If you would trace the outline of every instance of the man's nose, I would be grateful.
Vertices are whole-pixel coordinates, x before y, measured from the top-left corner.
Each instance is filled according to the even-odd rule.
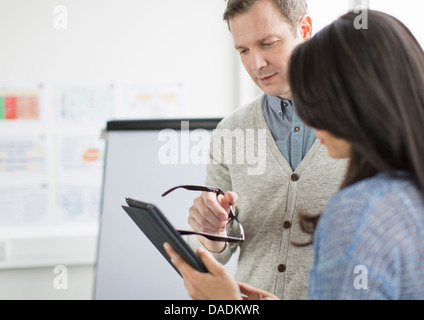
[[[251,54],[250,59],[251,59],[250,63],[251,65],[251,69],[253,72],[257,72],[267,65],[266,59],[262,53],[258,51],[252,51]]]

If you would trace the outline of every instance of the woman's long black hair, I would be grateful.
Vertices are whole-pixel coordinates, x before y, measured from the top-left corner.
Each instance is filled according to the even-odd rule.
[[[368,29],[357,29],[355,21],[362,13],[347,13],[319,32],[313,38],[297,47],[293,52],[289,72],[290,82],[297,113],[306,124],[317,129],[326,130],[335,136],[349,141],[352,145],[352,152],[348,168],[341,189],[381,172],[397,177],[399,170],[405,171],[415,177],[419,188],[424,192],[424,53],[419,43],[405,25],[395,18],[381,12],[367,10]],[[312,230],[318,219],[312,218]]]

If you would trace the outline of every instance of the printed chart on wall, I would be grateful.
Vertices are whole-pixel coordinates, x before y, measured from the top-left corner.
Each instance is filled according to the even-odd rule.
[[[129,119],[182,118],[187,117],[187,102],[186,89],[183,81],[135,82],[122,83],[122,92],[117,84],[105,81],[89,83],[81,81],[73,83],[65,82],[41,83],[0,84],[0,123],[5,124],[0,130],[0,227],[54,224],[90,224],[97,225],[100,206],[105,143],[100,134],[108,121],[117,118],[119,96],[122,107],[119,116]]]
[[[0,164],[0,228],[49,226],[58,224],[72,226],[84,224],[97,226],[100,202],[104,148],[105,142],[100,135],[106,121],[115,117],[115,88],[113,84],[107,83],[83,85],[63,84],[23,84],[0,84]]]
[[[44,176],[46,173],[47,160],[46,147],[46,135],[42,133],[35,134],[31,133],[25,134],[21,133],[9,134],[2,133],[0,136],[0,173],[5,177],[18,177],[22,178],[26,176]]]
[[[100,202],[104,147],[105,142],[101,137],[101,131],[104,127],[106,122],[116,116],[116,103],[115,84],[111,83],[56,83],[54,87],[56,119],[60,129],[55,136],[56,154],[55,164],[57,177],[56,192],[57,218],[59,222],[96,222],[98,217]]]
[[[0,139],[0,225],[30,225],[44,223],[48,222],[49,212],[49,201],[50,193],[47,172],[47,157],[46,134],[18,134],[7,136],[2,133]]]
[[[22,181],[18,182],[12,182],[5,184],[4,183],[0,184],[0,224],[2,227],[15,226],[38,226],[46,224],[49,224],[51,217],[49,214],[49,205],[50,189],[48,183],[44,182],[28,181]]]
[[[183,118],[187,116],[186,105],[186,99],[185,88],[183,82],[160,82],[156,83],[126,83],[126,103],[127,117],[130,118],[148,119],[157,118]]]
[[[42,83],[31,86],[7,85],[0,85],[0,121],[15,122],[25,120],[35,120],[37,121],[41,119],[41,114],[43,87]]]
[[[45,97],[45,86],[41,83],[23,84],[7,84],[1,83],[0,88],[0,213],[0,223],[2,227],[12,225],[25,225],[42,224],[48,222],[49,216],[51,212],[49,199],[51,198],[50,182],[48,176],[48,161],[49,145],[48,141],[49,131],[43,118],[46,112]]]
[[[104,84],[56,84],[55,88],[56,96],[56,109],[59,113],[60,122],[92,122],[103,123],[108,120],[113,119],[115,115],[115,88],[114,84],[106,83]]]
[[[56,164],[58,176],[57,192],[58,196],[58,217],[60,221],[84,222],[97,221],[100,206],[100,202],[102,175],[105,141],[100,138],[99,132],[62,133],[57,137],[58,155]]]

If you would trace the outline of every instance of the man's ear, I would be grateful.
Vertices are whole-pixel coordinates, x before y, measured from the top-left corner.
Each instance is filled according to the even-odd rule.
[[[303,15],[305,16],[302,16],[299,22],[299,30],[301,37],[305,40],[309,40],[312,36],[312,21],[311,16],[307,15]]]

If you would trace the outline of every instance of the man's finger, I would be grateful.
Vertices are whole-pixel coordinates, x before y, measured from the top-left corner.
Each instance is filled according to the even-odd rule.
[[[229,191],[225,193],[225,198],[228,202],[229,203],[235,205],[238,200],[238,196],[235,192]]]
[[[193,216],[189,216],[188,221],[188,223],[193,230],[199,232],[203,232],[211,234],[219,234],[220,232],[224,232],[225,230],[226,222],[221,228],[213,227],[214,228],[200,224]]]
[[[220,201],[218,201],[218,197],[216,197],[215,193],[207,192],[202,192],[202,196],[204,203],[215,215],[220,221],[225,221],[228,219],[228,215],[226,211],[221,205]],[[221,197],[223,196],[218,196]]]
[[[200,215],[201,216],[207,220],[213,225],[218,225],[223,222],[218,218],[221,213],[215,213],[205,202],[205,198],[202,196],[200,196],[196,198],[195,197],[192,207],[190,207],[189,212],[196,215]],[[217,200],[214,194],[212,194],[211,204]]]
[[[205,206],[197,205],[197,207],[193,205],[189,210],[189,222],[192,227],[196,227],[194,230],[206,232],[206,230],[210,230],[216,233],[225,228],[226,221],[220,221],[217,217],[209,208]],[[194,220],[202,228],[200,229],[196,226],[192,226],[191,224]]]
[[[227,192],[226,192],[224,196],[221,196],[220,201],[221,206],[227,211],[229,211],[230,203],[233,207],[233,209],[235,209],[235,205],[238,199],[238,195],[235,192],[229,191]]]

